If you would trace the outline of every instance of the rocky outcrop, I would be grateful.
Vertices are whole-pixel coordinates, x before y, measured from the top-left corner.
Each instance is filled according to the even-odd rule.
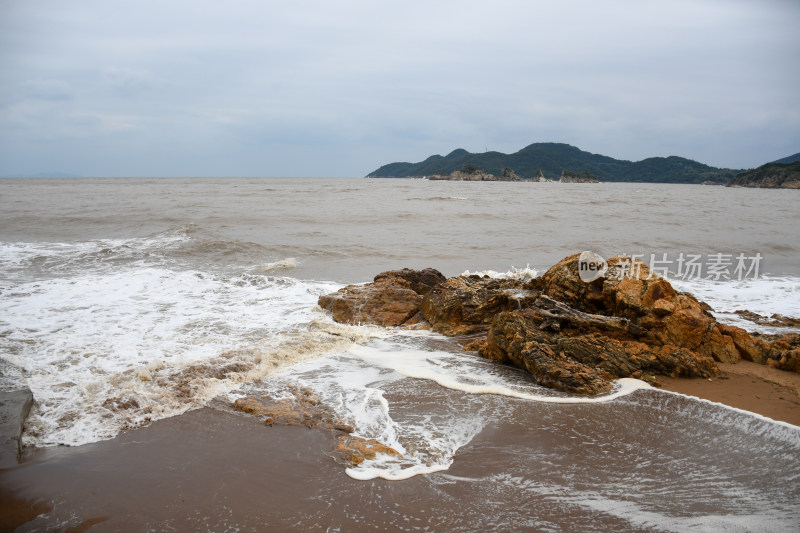
[[[358,300],[362,308],[372,309],[369,313],[349,311],[333,315],[339,321],[401,325],[416,324],[449,336],[486,335],[470,341],[467,347],[494,361],[524,368],[542,385],[574,393],[593,395],[611,391],[613,380],[624,377],[654,380],[656,375],[680,377],[711,377],[719,371],[716,362],[734,363],[742,359],[766,363],[779,368],[800,370],[800,335],[772,338],[752,336],[743,329],[717,323],[709,307],[689,294],[675,290],[667,280],[651,273],[646,264],[623,256],[612,258],[592,277],[579,272],[580,253],[561,260],[539,278],[524,282],[513,279],[495,279],[473,275],[443,279],[439,273],[423,275],[421,271],[395,271],[379,274],[373,283],[357,287],[362,297],[356,298],[351,287],[320,299],[320,304],[341,299],[347,302]],[[398,291],[408,298],[410,293],[417,297],[418,307],[409,304],[400,314],[392,304],[382,311],[380,307]],[[411,285],[420,279],[427,280],[419,285]],[[390,321],[385,318],[387,314],[397,319]]]
[[[524,181],[521,177],[516,174],[514,170],[508,167],[503,167],[499,175],[491,174],[471,165],[465,165],[462,169],[454,171],[449,174],[445,173],[437,173],[427,178],[430,180],[466,181]]]
[[[756,169],[740,173],[735,176],[728,186],[735,187],[771,188],[794,189],[800,189],[800,161],[796,161],[791,163],[769,163]]]
[[[599,183],[598,179],[593,173],[588,171],[574,172],[567,170],[563,170],[559,180],[562,183]]]
[[[361,285],[350,285],[332,294],[319,297],[318,304],[324,309],[330,311],[337,322],[356,324],[366,323],[392,327],[419,321],[421,317],[417,316],[422,303],[422,295],[428,293],[437,283],[446,280],[441,273],[433,269],[418,271],[405,269],[397,271],[389,271],[377,275],[372,283]]]
[[[514,170],[508,167],[503,167],[499,176],[499,180],[504,181],[522,181],[522,178],[516,174]]]
[[[535,282],[526,284],[518,280],[504,279],[499,280],[473,275],[471,276],[450,278],[432,289],[423,300],[421,310],[423,315],[434,331],[450,336],[455,336],[487,331],[497,313],[513,308],[527,307],[537,295]]]
[[[334,448],[334,452],[340,460],[349,466],[357,466],[365,460],[374,459],[378,453],[400,458],[401,454],[392,448],[374,439],[366,439],[352,434],[354,427],[339,420],[330,409],[321,404],[315,393],[309,388],[294,387],[289,390],[293,394],[287,398],[276,399],[268,396],[248,396],[235,400],[233,407],[237,410],[261,418],[266,426],[283,425],[335,430],[334,434],[338,435]]]
[[[583,282],[578,271],[579,254],[575,254],[561,261],[541,276],[545,294],[570,306],[583,311],[621,317],[630,320],[630,332],[640,340],[648,344],[658,346],[672,345],[688,349],[721,362],[735,362],[739,360],[739,355],[732,340],[722,334],[708,306],[698,301],[690,294],[676,291],[667,280],[651,273],[647,265],[640,261],[631,262],[630,258],[621,255],[607,261],[608,269],[604,275],[589,283]]]
[[[531,179],[531,181],[538,182],[550,182],[554,180],[547,179],[544,175],[541,169],[538,169],[536,173]]]
[[[447,280],[444,275],[436,269],[430,268],[419,270],[405,268],[401,270],[388,271],[375,275],[374,282],[379,282],[382,280],[393,278],[400,278],[408,282],[411,289],[420,295],[425,295],[436,285]]]

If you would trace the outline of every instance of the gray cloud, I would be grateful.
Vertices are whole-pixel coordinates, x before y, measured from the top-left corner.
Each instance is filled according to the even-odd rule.
[[[0,174],[35,173],[44,158],[51,168],[90,175],[362,175],[391,160],[415,160],[454,149],[514,151],[536,141],[568,142],[590,151],[633,160],[656,155],[681,155],[719,166],[750,167],[800,150],[800,34],[800,6],[782,1],[567,2],[372,2],[358,0],[339,2],[157,2],[148,0],[125,6],[95,0],[67,6],[54,0],[41,2],[4,2],[0,22]]]

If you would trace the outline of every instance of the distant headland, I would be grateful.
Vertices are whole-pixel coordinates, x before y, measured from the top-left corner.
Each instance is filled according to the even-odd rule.
[[[587,181],[677,183],[732,185],[755,187],[762,186],[755,180],[734,180],[744,172],[739,169],[717,168],[678,156],[654,157],[635,162],[587,152],[569,144],[559,143],[534,143],[513,154],[506,154],[495,151],[472,153],[459,148],[445,156],[433,155],[418,163],[400,162],[386,164],[367,175],[372,178],[425,178],[437,180],[470,181],[542,181],[583,182]],[[795,154],[774,163],[789,166],[800,158],[800,154]],[[792,183],[797,180],[790,176],[780,182]]]

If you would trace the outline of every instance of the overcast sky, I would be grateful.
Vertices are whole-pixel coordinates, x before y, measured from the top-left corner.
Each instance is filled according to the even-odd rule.
[[[444,155],[457,148],[514,152],[533,142],[566,142],[592,152],[635,161],[652,156],[680,155],[719,167],[750,168],[800,151],[800,1],[706,1],[398,1],[124,1],[0,0],[0,176],[58,171],[89,176],[362,176],[383,164],[396,161],[419,161],[436,152]]]

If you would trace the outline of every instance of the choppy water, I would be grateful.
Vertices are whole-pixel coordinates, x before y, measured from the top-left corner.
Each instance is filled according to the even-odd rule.
[[[351,477],[400,479],[426,472],[445,489],[449,483],[474,493],[475,502],[495,497],[516,503],[517,510],[533,502],[573,516],[602,515],[633,529],[789,530],[800,522],[800,429],[744,413],[623,382],[614,398],[587,404],[533,385],[524,374],[458,351],[448,340],[432,334],[338,325],[315,307],[317,297],[350,282],[363,282],[385,269],[434,266],[449,276],[466,271],[541,272],[566,255],[589,248],[607,257],[618,254],[742,254],[763,256],[759,280],[675,280],[712,305],[722,320],[735,321],[734,309],[800,316],[800,214],[794,192],[677,185],[477,183],[350,179],[72,179],[68,180],[0,180],[0,352],[3,388],[30,387],[38,401],[26,428],[25,442],[39,446],[88,443],[207,404],[213,398],[267,392],[278,395],[294,384],[309,386],[362,436],[379,439],[404,453],[402,459],[372,461],[347,472]],[[460,450],[477,441],[486,455],[484,471],[455,475]],[[508,529],[519,518],[507,513],[493,517],[489,528]],[[462,517],[482,517],[479,505],[464,504]]]

